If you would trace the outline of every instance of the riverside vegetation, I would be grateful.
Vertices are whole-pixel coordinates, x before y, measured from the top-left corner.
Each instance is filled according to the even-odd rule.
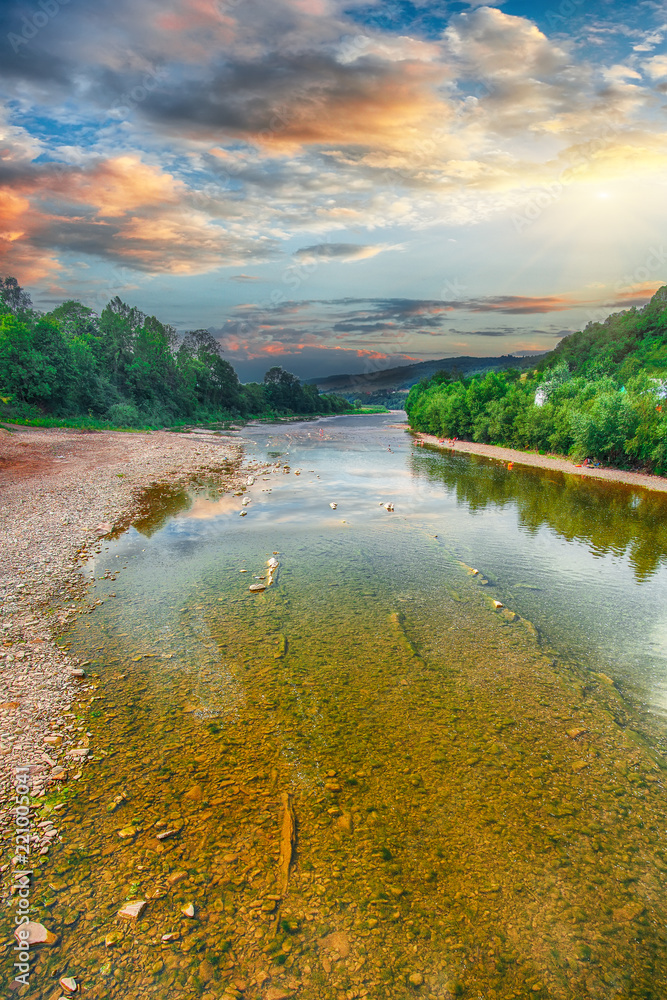
[[[622,467],[637,466],[659,474],[667,474],[667,405],[664,400],[667,383],[667,286],[663,286],[645,307],[612,314],[602,323],[590,323],[584,330],[564,338],[552,352],[542,359],[531,375],[514,371],[456,380],[445,370],[411,388],[406,403],[410,424],[416,430],[473,441],[570,455],[576,459],[590,458]]]
[[[355,407],[337,395],[321,395],[315,386],[302,384],[296,376],[275,365],[268,370],[262,383],[241,384],[232,365],[222,357],[220,345],[208,330],[189,331],[180,339],[174,328],[114,297],[99,315],[78,301],[68,300],[44,315],[33,308],[30,297],[13,277],[0,280],[0,418],[45,423],[83,423],[103,427],[145,427],[257,417],[268,418],[291,414],[308,415],[353,412]]]

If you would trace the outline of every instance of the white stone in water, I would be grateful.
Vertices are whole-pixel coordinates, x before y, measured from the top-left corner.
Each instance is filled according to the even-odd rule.
[[[260,592],[265,590],[266,588],[264,584],[254,584],[249,587],[249,591],[252,592]]]
[[[68,993],[73,993],[77,992],[78,987],[77,983],[75,979],[71,977],[64,977],[59,980],[59,984],[63,990],[64,990]]]
[[[247,511],[245,509],[240,512],[240,516],[245,516],[247,515]]]
[[[15,928],[14,935],[19,944],[27,944],[31,946],[39,944],[54,945],[58,939],[56,935],[48,930],[43,924],[37,922],[29,921]]]
[[[181,911],[183,915],[190,918],[194,918],[195,914],[195,909],[194,904],[190,903],[183,907]]]
[[[493,605],[495,609],[499,609],[504,607],[504,606],[501,601],[493,600]]]
[[[272,557],[268,560],[267,565],[270,570],[274,570],[278,568],[279,564],[277,560],[273,557]]]
[[[332,502],[328,505],[332,508],[330,509],[336,509],[338,505],[337,504],[336,502]]]
[[[143,912],[147,904],[147,900],[139,900],[125,904],[118,912],[118,916],[128,919],[138,919]]]

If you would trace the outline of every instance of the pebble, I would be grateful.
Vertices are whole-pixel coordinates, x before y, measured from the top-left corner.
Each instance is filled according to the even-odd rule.
[[[125,904],[118,912],[118,916],[119,916],[125,919],[136,920],[142,915],[147,905],[147,900],[138,900]]]
[[[117,836],[121,839],[128,840],[134,838],[138,832],[138,828],[134,826],[127,826],[117,831]]]
[[[44,944],[48,946],[54,945],[58,940],[57,935],[50,931],[42,924],[38,922],[30,921],[15,928],[14,933],[16,940],[20,943],[27,943],[30,945]]]
[[[189,918],[195,918],[195,909],[194,904],[189,903],[181,909],[183,915]]]

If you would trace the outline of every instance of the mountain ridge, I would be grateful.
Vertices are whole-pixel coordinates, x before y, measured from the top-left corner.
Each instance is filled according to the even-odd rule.
[[[385,392],[405,392],[424,378],[430,378],[436,371],[445,370],[466,376],[490,370],[504,370],[510,368],[524,368],[529,367],[542,358],[543,354],[524,357],[509,355],[486,357],[457,356],[397,366],[379,371],[353,374],[348,373],[305,379],[305,383],[313,385],[328,392],[334,391],[343,394]]]

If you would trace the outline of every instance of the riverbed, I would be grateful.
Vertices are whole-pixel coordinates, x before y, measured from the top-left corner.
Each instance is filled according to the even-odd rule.
[[[108,540],[86,569],[92,606],[61,639],[85,664],[88,684],[70,711],[86,759],[44,809],[60,833],[32,876],[34,915],[58,936],[57,944],[36,949],[27,998],[55,997],[63,975],[89,997],[320,998],[450,997],[659,998],[666,995],[665,712],[667,706],[665,497],[645,491],[418,448],[394,415],[246,428],[246,457],[268,467],[231,493],[158,489],[135,526]],[[120,913],[138,903],[136,920]]]

